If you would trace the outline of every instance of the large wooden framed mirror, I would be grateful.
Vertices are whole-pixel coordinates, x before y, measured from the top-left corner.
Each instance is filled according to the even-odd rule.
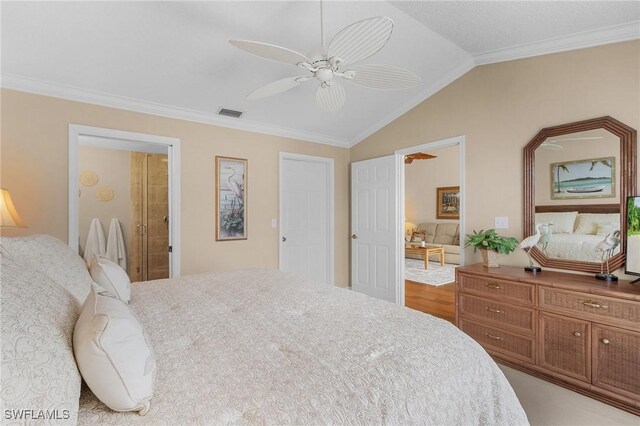
[[[626,198],[636,194],[637,142],[636,130],[608,116],[550,127],[542,129],[524,148],[524,237],[535,234],[536,224],[540,224],[544,236],[530,254],[541,266],[587,272],[600,272],[602,255],[596,251],[596,245],[610,233],[620,230],[621,240],[609,262],[612,272],[625,264]]]

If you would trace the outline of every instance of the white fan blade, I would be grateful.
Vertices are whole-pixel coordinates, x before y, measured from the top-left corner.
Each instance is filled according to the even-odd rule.
[[[233,45],[251,54],[275,61],[296,65],[300,63],[310,63],[311,61],[305,56],[292,50],[282,47],[265,43],[243,40],[234,40],[236,39],[228,41]]]
[[[391,35],[393,30],[393,21],[387,17],[374,17],[350,25],[338,32],[330,42],[328,50],[328,56],[340,58],[342,62],[352,64],[363,60],[373,55],[385,46]]]
[[[560,151],[564,149],[564,147],[563,146],[558,144],[550,143],[543,142],[540,146],[544,148],[553,151]]]
[[[345,72],[347,78],[354,83],[364,87],[376,89],[404,89],[418,86],[422,79],[410,71],[400,67],[389,65],[363,64],[365,65],[356,66]],[[349,78],[350,70],[356,74],[352,78]]]
[[[328,112],[336,112],[341,110],[346,100],[346,92],[343,86],[335,80],[321,84],[317,90],[316,97],[317,104],[324,110]]]
[[[272,82],[253,91],[247,95],[247,100],[254,100],[263,98],[284,92],[293,88],[299,85],[301,81],[306,81],[310,77],[289,77]]]

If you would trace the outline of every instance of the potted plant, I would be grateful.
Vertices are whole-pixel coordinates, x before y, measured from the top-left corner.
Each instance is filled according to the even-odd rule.
[[[466,237],[465,247],[473,247],[475,252],[480,249],[483,260],[483,265],[486,267],[499,267],[497,260],[498,253],[504,254],[508,254],[514,251],[518,243],[517,239],[513,237],[506,237],[498,235],[494,228],[477,232],[474,230],[472,234],[467,234]]]

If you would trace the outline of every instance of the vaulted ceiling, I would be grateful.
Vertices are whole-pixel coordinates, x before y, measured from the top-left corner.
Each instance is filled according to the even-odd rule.
[[[252,90],[274,80],[302,74],[299,68],[258,58],[229,45],[228,39],[239,38],[277,44],[305,54],[320,46],[320,5],[314,1],[213,2],[2,2],[2,86],[10,88],[139,111],[343,146],[352,146],[478,65],[487,63],[640,38],[640,1],[552,2],[433,2],[333,1],[323,4],[326,39],[351,23],[373,16],[388,16],[396,23],[388,45],[365,63],[386,63],[405,67],[421,77],[422,83],[418,88],[395,91],[370,90],[346,82],[347,102],[340,113],[326,113],[314,103],[316,84],[309,82],[274,97],[251,101],[245,97]],[[221,107],[244,111],[243,117],[236,119],[216,115]]]

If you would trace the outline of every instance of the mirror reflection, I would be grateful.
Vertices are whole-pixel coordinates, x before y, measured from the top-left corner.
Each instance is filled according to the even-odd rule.
[[[616,242],[620,234],[620,138],[604,129],[597,129],[547,138],[535,151],[535,219],[536,229],[541,235],[538,247],[547,258],[599,263],[620,251],[620,246]]]

